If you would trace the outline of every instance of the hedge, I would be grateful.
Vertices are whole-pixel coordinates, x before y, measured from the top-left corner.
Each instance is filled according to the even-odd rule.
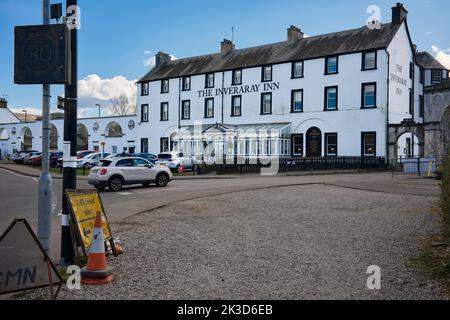
[[[447,239],[450,240],[450,154],[445,160],[443,164],[441,172],[442,172],[441,191],[441,206],[443,213],[444,232]]]

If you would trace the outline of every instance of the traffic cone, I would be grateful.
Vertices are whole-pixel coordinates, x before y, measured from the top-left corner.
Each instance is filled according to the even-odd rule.
[[[96,218],[94,229],[92,236],[92,243],[89,252],[88,263],[86,267],[81,270],[81,277],[82,275],[81,283],[87,285],[96,285],[110,283],[113,279],[112,268],[107,265],[102,224],[102,216],[101,212],[98,212]]]

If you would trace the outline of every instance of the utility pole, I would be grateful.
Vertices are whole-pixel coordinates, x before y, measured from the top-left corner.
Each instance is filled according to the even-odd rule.
[[[50,85],[44,83],[43,88],[43,103],[42,126],[42,172],[40,177],[39,186],[38,215],[38,238],[45,251],[50,255],[51,239],[51,225],[52,203],[52,199],[53,183],[51,175],[49,173],[49,146],[51,126],[50,123]],[[50,24],[50,5],[49,0],[43,0],[43,24],[46,25]]]
[[[64,152],[63,185],[63,191],[61,249],[61,265],[66,266],[73,264],[74,254],[70,224],[70,215],[68,201],[65,192],[69,189],[73,190],[77,188],[76,173],[77,132],[77,100],[78,96],[77,87],[77,78],[78,80],[77,67],[78,54],[77,45],[77,29],[79,21],[77,20],[77,26],[68,26],[70,34],[71,65],[70,74],[70,83],[65,86],[65,101],[64,128]],[[79,18],[77,10],[77,0],[66,0],[66,19]]]

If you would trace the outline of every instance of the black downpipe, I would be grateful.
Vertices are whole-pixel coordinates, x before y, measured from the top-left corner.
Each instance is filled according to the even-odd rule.
[[[388,166],[390,157],[389,150],[389,124],[390,120],[389,115],[389,110],[390,104],[389,106],[390,98],[390,53],[385,49],[387,56],[388,61],[387,64],[387,91],[386,112],[386,140],[386,163]]]
[[[222,101],[221,106],[222,104],[222,112],[221,123],[224,124],[224,93],[225,77],[225,72],[222,72],[222,93],[221,97]]]
[[[179,97],[178,102],[178,128],[181,129],[181,90],[182,92],[181,88],[182,84],[181,78],[179,78],[178,96]]]

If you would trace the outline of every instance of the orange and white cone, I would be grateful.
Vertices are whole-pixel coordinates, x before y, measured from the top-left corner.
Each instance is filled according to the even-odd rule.
[[[86,267],[81,270],[81,277],[82,275],[81,283],[87,285],[96,285],[109,283],[113,280],[112,269],[111,267],[108,267],[107,262],[105,250],[103,230],[102,223],[102,216],[101,212],[98,212],[96,218],[94,229],[92,236],[92,243],[89,252],[88,263]]]

